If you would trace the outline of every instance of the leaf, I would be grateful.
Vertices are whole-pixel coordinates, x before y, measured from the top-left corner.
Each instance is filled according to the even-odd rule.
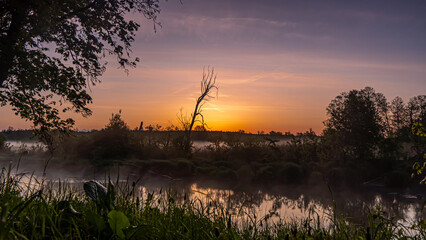
[[[120,238],[123,239],[125,238],[125,233],[124,235],[123,229],[129,227],[130,225],[130,223],[127,217],[122,212],[115,210],[113,210],[108,213],[108,222],[114,234]]]
[[[102,217],[90,210],[87,210],[85,215],[89,223],[95,227],[99,231],[97,232],[101,232],[105,230],[106,229],[106,225]]]
[[[107,196],[107,189],[101,184],[95,181],[88,181],[90,182],[85,182],[83,186],[85,192],[87,196],[98,204],[100,204],[105,201],[105,200]]]
[[[139,239],[143,238],[145,235],[145,231],[142,230],[144,230],[148,227],[150,227],[147,225],[141,225],[137,226],[134,226],[128,229],[126,236],[126,239],[133,239],[131,238]]]
[[[65,200],[58,202],[58,209],[63,211],[63,212],[71,214],[75,216],[79,216],[82,214],[78,212],[73,208],[73,207],[70,202],[70,201]]]
[[[420,225],[422,230],[426,230],[426,220],[424,220],[420,221],[420,222],[419,226]]]

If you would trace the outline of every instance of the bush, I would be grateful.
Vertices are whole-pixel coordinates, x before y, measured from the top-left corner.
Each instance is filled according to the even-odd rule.
[[[262,167],[258,170],[256,178],[260,181],[263,182],[268,182],[272,180],[276,179],[275,176],[276,169],[272,166],[271,165],[267,165]]]
[[[237,173],[239,181],[242,182],[248,183],[252,181],[255,175],[253,171],[251,166],[249,165],[245,165],[243,166],[237,170]]]
[[[332,186],[338,186],[342,184],[342,183],[345,179],[345,173],[344,169],[340,168],[334,168],[330,170],[327,175],[328,179],[328,184],[330,184]]]
[[[216,169],[213,174],[214,174],[217,179],[223,180],[236,181],[238,178],[237,174],[234,170],[223,167],[219,167],[221,168]]]
[[[178,159],[174,161],[176,161],[175,176],[181,177],[185,177],[193,175],[195,167],[194,165],[195,164],[190,161],[186,159]],[[174,160],[169,160],[172,161]]]
[[[91,153],[92,157],[91,158],[96,165],[107,165],[111,164],[113,159],[123,159],[129,156],[131,148],[129,142],[129,131],[124,129],[107,129],[109,130],[98,131],[93,137],[92,145],[91,147],[92,151]]]
[[[292,163],[287,163],[283,165],[279,172],[280,177],[283,181],[285,183],[300,183],[303,179],[303,172],[302,168],[298,164]]]

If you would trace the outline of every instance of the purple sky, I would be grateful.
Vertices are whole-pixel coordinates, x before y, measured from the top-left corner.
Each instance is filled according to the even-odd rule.
[[[218,98],[207,105],[204,111],[207,123],[214,129],[231,130],[242,129],[253,132],[260,130],[293,131],[305,131],[311,128],[318,132],[322,129],[322,123],[326,118],[325,109],[330,101],[341,92],[371,86],[378,92],[383,92],[390,102],[395,96],[401,96],[406,102],[411,97],[426,93],[426,1],[268,1],[182,0],[183,4],[176,0],[161,3],[162,10],[158,18],[162,25],[155,34],[151,23],[136,15],[143,26],[133,45],[133,55],[141,58],[141,63],[127,75],[112,61],[105,74],[101,77],[102,83],[92,88],[94,115],[86,119],[74,114],[77,129],[103,128],[112,113],[122,109],[124,118],[132,128],[138,126],[140,121],[165,126],[176,121],[176,115],[181,107],[190,113],[198,93],[203,67],[211,66],[215,68],[219,90]],[[9,107],[1,107],[0,130],[12,126],[16,128],[27,128],[31,124],[14,116]]]

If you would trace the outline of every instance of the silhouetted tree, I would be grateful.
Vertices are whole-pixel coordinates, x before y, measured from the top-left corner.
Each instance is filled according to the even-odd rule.
[[[140,25],[128,18],[127,13],[138,12],[154,22],[154,28],[157,23],[156,16],[159,12],[158,0],[65,0],[57,1],[31,0],[1,0],[0,6],[0,106],[11,105],[14,112],[25,119],[32,121],[36,129],[41,130],[58,129],[63,130],[73,125],[74,121],[70,119],[62,120],[58,113],[71,110],[86,116],[91,114],[91,110],[86,106],[93,100],[86,89],[89,85],[99,82],[98,77],[102,75],[105,70],[106,63],[100,60],[107,55],[114,55],[122,68],[134,67],[139,58],[130,59],[131,44],[134,40],[134,36]]]
[[[211,94],[216,90],[216,95],[218,88],[216,85],[216,76],[213,69],[208,68],[207,71],[203,70],[203,77],[201,81],[201,95],[197,98],[194,110],[190,117],[183,115],[182,110],[180,111],[180,115],[178,116],[178,120],[183,129],[185,133],[184,144],[184,148],[185,152],[190,153],[191,143],[191,134],[194,124],[198,122],[205,127],[206,123],[205,123],[203,114],[202,113],[202,109],[205,103],[215,97]]]
[[[391,102],[390,109],[392,115],[392,119],[391,124],[394,132],[396,133],[400,132],[403,128],[408,127],[409,123],[408,116],[408,112],[406,107],[401,97],[397,97]]]
[[[129,128],[127,124],[121,117],[121,110],[119,110],[119,112],[115,114],[112,114],[111,119],[110,117],[109,122],[105,127],[106,130],[128,130]]]
[[[326,127],[325,134],[337,134],[341,142],[346,150],[353,153],[358,158],[363,158],[371,153],[372,148],[383,134],[385,129],[383,120],[384,112],[380,113],[380,104],[386,101],[383,95],[375,93],[372,88],[367,87],[361,90],[352,90],[349,92],[345,92],[333,99],[327,108],[327,114],[329,117],[324,123]]]
[[[113,159],[123,159],[127,157],[130,153],[131,147],[130,139],[131,135],[127,123],[122,119],[121,110],[119,112],[112,115],[108,123],[103,130],[95,132],[89,146],[90,146],[91,151],[89,156],[92,160],[94,164],[106,166],[112,164]]]
[[[206,131],[207,130],[205,126],[203,125],[197,125],[194,129],[194,131]]]
[[[414,123],[419,122],[426,126],[426,95],[420,95],[410,99],[407,106],[408,116],[410,122],[410,126],[413,126]]]

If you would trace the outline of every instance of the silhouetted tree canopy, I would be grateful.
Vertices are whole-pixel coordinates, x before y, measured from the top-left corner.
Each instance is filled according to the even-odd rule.
[[[382,108],[388,109],[382,104],[386,105],[386,99],[383,94],[377,93],[371,87],[367,87],[360,90],[353,90],[343,93],[332,100],[327,109],[328,120],[324,122],[326,127],[325,132],[327,134],[336,134],[340,139],[343,145],[347,147],[349,151],[353,151],[359,158],[370,152],[372,147],[384,133],[387,124],[384,120],[388,111],[382,112]]]
[[[90,85],[99,82],[98,77],[102,75],[105,70],[106,62],[101,60],[108,55],[114,55],[122,68],[135,66],[139,58],[130,58],[131,46],[136,32],[141,25],[129,19],[127,13],[141,13],[148,19],[153,20],[154,26],[157,24],[156,17],[159,12],[158,0],[2,0],[0,6],[0,100],[1,106],[10,105],[16,114],[33,122],[35,129],[41,130],[56,129],[66,129],[75,123],[72,119],[61,119],[60,112],[73,111],[80,113],[84,116],[91,115],[91,110],[86,106],[93,100],[86,89]]]
[[[115,114],[112,114],[112,115],[109,122],[105,127],[105,129],[110,130],[128,130],[129,128],[127,124],[121,117],[121,110],[119,110],[119,112]]]

